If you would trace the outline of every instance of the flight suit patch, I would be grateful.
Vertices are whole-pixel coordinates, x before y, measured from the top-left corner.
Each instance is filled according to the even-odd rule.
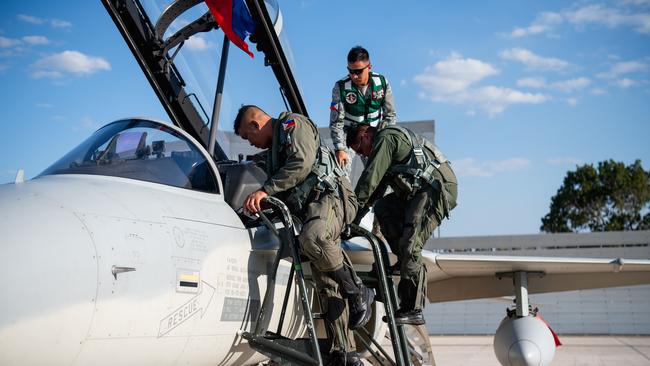
[[[282,121],[283,127],[283,128],[285,131],[293,127],[295,127],[295,121],[292,119],[288,120],[287,120],[283,122]]]
[[[357,99],[357,97],[356,93],[352,92],[348,92],[345,97],[346,102],[350,104],[352,104],[356,103]]]

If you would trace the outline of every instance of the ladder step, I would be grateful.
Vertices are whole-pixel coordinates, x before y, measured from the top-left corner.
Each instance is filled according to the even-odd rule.
[[[243,332],[242,337],[247,340],[252,348],[282,365],[306,365],[304,366],[318,365],[318,361],[311,356],[312,352],[311,344],[309,338],[290,339],[269,331],[264,335],[258,335],[248,332]],[[328,350],[330,345],[328,339],[318,339],[321,350]],[[326,355],[322,355],[322,359],[326,360]]]

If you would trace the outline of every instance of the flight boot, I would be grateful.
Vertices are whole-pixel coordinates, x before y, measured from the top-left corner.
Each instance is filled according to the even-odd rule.
[[[395,323],[399,325],[407,324],[414,325],[421,325],[425,324],[425,320],[423,316],[422,310],[418,309],[407,310],[399,309],[395,312]],[[383,316],[381,321],[388,322],[387,316]]]
[[[327,273],[340,285],[342,296],[347,299],[350,307],[350,313],[348,323],[348,327],[352,330],[362,327],[370,320],[372,313],[372,305],[375,295],[373,291],[365,286],[362,282],[352,271],[348,266],[344,265],[338,270]]]
[[[416,310],[416,300],[418,293],[417,287],[414,281],[410,279],[406,279],[402,278],[398,285],[398,296],[400,300],[400,308],[395,313],[395,322],[398,324],[423,325],[425,322],[421,308]],[[381,319],[387,322],[387,317],[385,316]]]
[[[328,362],[327,361],[326,366],[364,366],[357,352],[350,352],[346,353],[341,351],[336,351],[330,354]]]

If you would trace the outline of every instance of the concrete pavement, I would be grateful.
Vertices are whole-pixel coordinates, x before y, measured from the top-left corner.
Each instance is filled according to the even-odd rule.
[[[597,366],[601,365],[632,366],[650,366],[650,336],[564,336],[560,335],[560,339],[563,345],[557,348],[552,366]],[[488,366],[500,366],[493,351],[492,344],[493,336],[429,336],[437,366],[483,365]]]

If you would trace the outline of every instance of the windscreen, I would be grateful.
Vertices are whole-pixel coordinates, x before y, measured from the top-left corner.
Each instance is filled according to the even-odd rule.
[[[195,145],[181,134],[161,123],[143,120],[125,120],[112,123],[100,129],[62,158],[44,171],[40,176],[63,174],[81,174],[111,176],[134,179],[205,192],[218,193],[218,184],[210,166],[205,157]]]
[[[255,57],[251,57],[231,43],[229,49],[224,87],[218,121],[217,142],[230,159],[236,160],[239,154],[244,151],[245,142],[233,134],[233,122],[239,108],[243,105],[253,104],[260,107],[272,116],[277,116],[287,109],[279,85],[271,68],[264,65],[264,54],[256,51],[254,43],[247,41]],[[203,115],[205,125],[209,127],[214,103],[224,37],[224,32],[220,29],[194,34],[181,45],[169,50],[170,55],[175,54],[173,61],[186,84],[184,88],[188,94],[192,96],[192,101]],[[202,2],[183,13],[170,25],[163,37],[163,41],[206,13],[209,8]],[[292,62],[293,58],[289,50],[286,34],[281,28],[284,22],[276,2],[271,0],[265,2],[288,59]],[[142,0],[142,4],[150,19],[154,24],[171,1]]]

